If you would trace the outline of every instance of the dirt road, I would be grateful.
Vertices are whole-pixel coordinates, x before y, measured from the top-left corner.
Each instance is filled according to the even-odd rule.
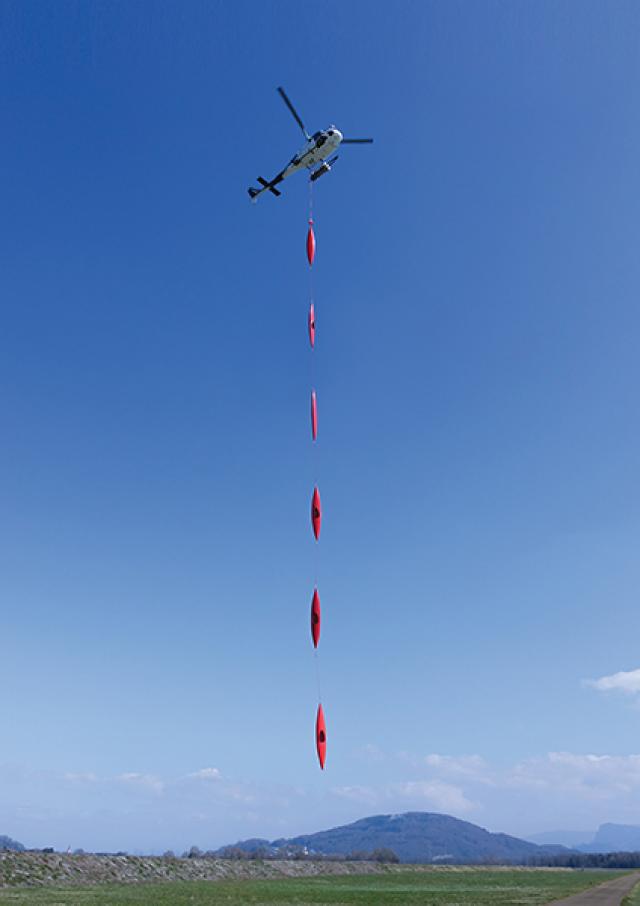
[[[619,906],[624,896],[628,895],[635,885],[640,882],[640,872],[634,872],[624,876],[564,899],[555,901],[547,906]]]

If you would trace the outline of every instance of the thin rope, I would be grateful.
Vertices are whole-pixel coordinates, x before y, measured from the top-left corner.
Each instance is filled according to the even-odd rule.
[[[318,703],[320,704],[322,700],[321,689],[320,674],[319,665],[319,661],[317,649],[314,649],[314,657],[316,677],[317,688],[318,698]]]
[[[309,411],[308,416],[311,420],[311,393],[315,392],[318,417],[318,426],[320,421],[319,417],[318,390],[315,380],[315,334],[314,343],[310,348],[310,382]],[[312,434],[311,439],[311,470],[314,488],[318,486],[318,470],[317,466],[318,452],[316,448],[318,442],[319,430],[314,441],[313,437],[311,422],[308,427]],[[322,702],[319,657],[318,650],[314,646],[314,661],[318,700],[318,704]],[[314,538],[313,565],[312,572],[314,576],[314,590],[318,588],[318,580],[319,542]],[[313,275],[313,266],[309,264],[309,306],[314,305],[314,323],[316,320],[314,286]],[[309,226],[313,228],[313,183],[309,179]]]
[[[311,475],[314,487],[318,487],[318,480],[317,453],[316,446],[319,441],[311,439]],[[310,393],[315,391],[317,396],[317,388],[315,382],[315,338],[314,344],[310,349]],[[312,572],[314,579],[314,584],[317,589],[318,582],[318,541],[314,540],[314,544]],[[314,322],[315,320],[315,299],[313,273],[313,266],[309,264],[309,291],[310,299],[309,304],[314,306]],[[310,179],[308,183],[309,189],[309,225],[313,224],[313,184]],[[311,398],[309,395],[309,407],[310,409]],[[309,410],[309,420],[311,415]]]

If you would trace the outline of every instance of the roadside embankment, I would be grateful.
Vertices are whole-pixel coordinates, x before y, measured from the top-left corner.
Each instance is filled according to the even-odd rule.
[[[319,875],[371,874],[387,871],[388,867],[376,862],[345,862],[298,860],[263,861],[259,860],[233,860],[202,858],[188,859],[146,856],[132,856],[14,852],[0,852],[0,887],[25,886],[58,886],[112,883],[132,883],[174,881],[264,879],[290,877],[313,877]]]

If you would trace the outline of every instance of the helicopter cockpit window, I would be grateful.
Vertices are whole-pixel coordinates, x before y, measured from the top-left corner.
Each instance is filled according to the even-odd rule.
[[[321,133],[320,133],[317,139],[316,143],[317,147],[321,147],[326,141],[327,140],[327,136]]]

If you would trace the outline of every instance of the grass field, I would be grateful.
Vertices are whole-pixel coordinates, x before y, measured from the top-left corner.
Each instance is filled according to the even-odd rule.
[[[623,900],[623,906],[640,906],[640,883],[634,889],[630,895]]]
[[[277,904],[296,906],[340,906],[350,904],[386,906],[442,906],[449,904],[472,906],[537,906],[582,890],[615,877],[616,873],[531,870],[480,870],[448,870],[423,872],[411,870],[379,875],[306,878],[270,881],[186,882],[156,884],[110,885],[76,888],[7,889],[0,891],[0,904],[35,906],[169,906],[271,906]]]

